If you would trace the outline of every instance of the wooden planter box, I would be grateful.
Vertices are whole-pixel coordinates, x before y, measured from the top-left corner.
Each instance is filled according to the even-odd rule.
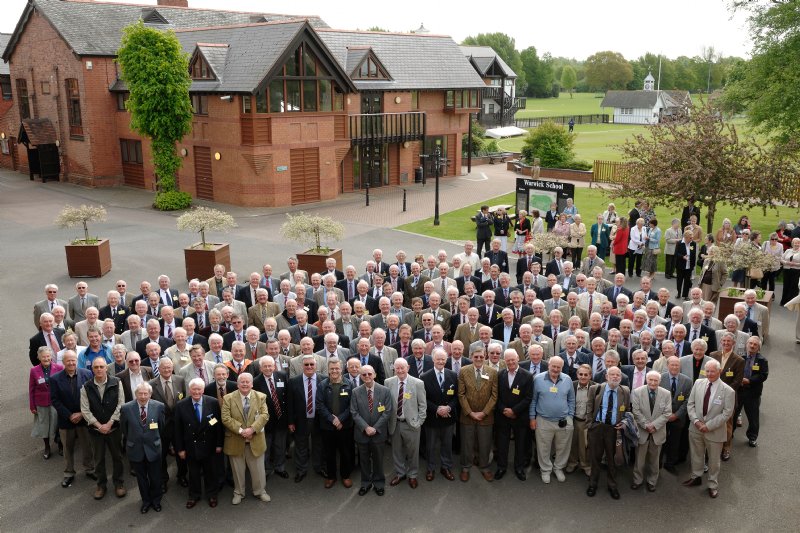
[[[723,288],[721,291],[717,308],[718,312],[717,316],[721,321],[730,314],[733,314],[734,305],[739,302],[744,302],[744,299],[742,295],[745,291],[743,288],[739,290],[739,296],[732,297],[727,295],[729,288]],[[764,298],[755,300],[759,303],[766,306],[769,310],[771,315],[772,307],[772,291],[765,291]]]
[[[225,265],[226,271],[230,271],[231,267],[229,245],[226,243],[219,244],[207,243],[207,247],[203,247],[200,242],[194,244],[190,247],[184,248],[186,277],[187,281],[196,278],[203,281],[215,275],[213,269],[216,264],[220,264]]]
[[[343,270],[342,253],[342,249],[334,249],[326,254],[318,254],[310,252],[298,253],[297,256],[299,264],[298,268],[299,268],[308,272],[309,276],[314,273],[322,272],[326,270],[326,262],[327,258],[334,258],[337,263],[337,269]]]
[[[110,249],[110,241],[107,239],[101,239],[97,244],[89,244],[65,245],[66,258],[68,270],[69,277],[101,277],[110,271],[112,267]]]

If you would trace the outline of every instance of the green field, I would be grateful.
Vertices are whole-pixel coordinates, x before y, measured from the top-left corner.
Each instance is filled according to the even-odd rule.
[[[558,98],[527,98],[526,109],[518,111],[515,117],[520,118],[555,116],[599,114],[604,112],[608,114],[612,114],[613,110],[603,110],[600,106],[603,97],[603,93],[574,93],[571,99],[568,94],[563,94]]]

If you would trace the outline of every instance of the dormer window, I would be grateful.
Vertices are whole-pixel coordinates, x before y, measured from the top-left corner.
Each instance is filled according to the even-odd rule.
[[[212,80],[216,78],[211,68],[201,54],[197,54],[195,59],[190,68],[191,75],[192,79],[201,80]]]
[[[351,74],[352,79],[357,80],[389,80],[391,78],[380,62],[376,57],[371,49],[370,49],[361,62]]]

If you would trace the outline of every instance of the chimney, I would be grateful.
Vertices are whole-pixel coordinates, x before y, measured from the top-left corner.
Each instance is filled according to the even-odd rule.
[[[188,0],[157,0],[157,5],[161,6],[174,7],[181,7],[188,8]]]

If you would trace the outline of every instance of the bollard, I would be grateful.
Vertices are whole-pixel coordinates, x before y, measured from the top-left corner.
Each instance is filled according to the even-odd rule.
[[[367,207],[370,205],[369,194],[369,189],[370,189],[369,185],[369,181],[367,181],[366,188],[366,205]]]
[[[407,201],[406,194],[407,193],[406,189],[403,189],[403,196],[402,211],[405,212],[406,212]]]

